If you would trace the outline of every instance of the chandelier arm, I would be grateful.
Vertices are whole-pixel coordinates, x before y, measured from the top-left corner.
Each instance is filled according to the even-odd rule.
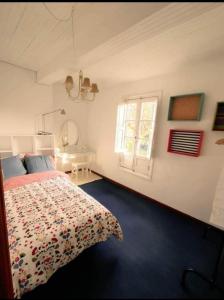
[[[75,96],[70,95],[72,94],[68,95],[68,97],[74,100],[77,99],[79,99],[80,95],[80,90],[79,90],[77,95]]]
[[[70,93],[68,95],[69,98],[74,101],[74,100],[79,99],[81,90],[80,75],[79,78],[79,87],[78,94],[76,96],[72,96],[71,94],[71,90]]]
[[[77,96],[72,96],[70,95],[68,96],[70,100],[74,101],[75,102],[91,102],[95,100],[95,93],[91,93],[92,95],[92,97],[91,98],[87,98],[89,97],[85,95],[85,96],[83,95],[79,92]]]
[[[78,103],[78,102],[82,102],[82,101],[79,97],[79,95],[75,97],[70,95],[70,96],[67,97],[70,99],[70,100]]]
[[[94,101],[95,99],[95,93],[90,93],[92,94],[92,98],[85,97],[83,101],[90,102]]]
[[[71,91],[72,91],[74,87],[73,84],[73,80],[71,76],[67,76],[65,83],[65,87],[68,94],[68,98],[73,101],[80,102],[82,101],[87,102],[91,102],[95,100],[95,94],[99,92],[97,85],[94,83],[90,88],[90,82],[89,78],[84,78],[84,81],[82,71],[80,71],[79,76],[78,92],[76,96],[71,95]]]
[[[95,94],[94,92],[91,100],[88,101],[90,102],[95,100]]]
[[[79,73],[79,94],[81,90],[82,78],[81,73]],[[80,70],[80,72],[81,72],[81,71]]]

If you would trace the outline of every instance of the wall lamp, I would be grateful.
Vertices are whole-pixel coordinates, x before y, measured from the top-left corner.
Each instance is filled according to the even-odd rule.
[[[45,113],[41,115],[42,119],[42,131],[38,131],[38,135],[48,135],[53,133],[47,132],[45,130],[45,117],[48,115],[58,112],[60,112],[61,115],[65,115],[66,113],[64,109],[56,109],[56,110],[49,112]]]

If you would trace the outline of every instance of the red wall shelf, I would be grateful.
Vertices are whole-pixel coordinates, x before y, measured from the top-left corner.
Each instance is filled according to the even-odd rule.
[[[172,153],[190,156],[198,157],[200,154],[202,143],[204,133],[203,131],[195,130],[194,130],[193,130],[171,129],[170,131],[167,151]]]

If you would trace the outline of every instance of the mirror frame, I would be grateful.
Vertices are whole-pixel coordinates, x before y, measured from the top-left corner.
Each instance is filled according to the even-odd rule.
[[[70,119],[66,120],[62,123],[59,137],[59,147],[61,148],[65,148],[66,146],[77,145],[78,145],[80,137],[80,132],[79,128],[77,124],[74,120]],[[64,127],[68,122],[72,122],[75,126],[77,130],[77,138],[75,143],[70,145],[68,142],[68,144],[64,146],[63,143],[63,133]]]

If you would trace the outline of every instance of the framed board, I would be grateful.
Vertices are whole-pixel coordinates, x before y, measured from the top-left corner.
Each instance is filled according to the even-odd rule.
[[[216,131],[224,131],[224,102],[218,102],[217,105],[217,107],[214,121],[213,126],[213,130]]]
[[[174,96],[170,97],[169,109],[168,116],[168,120],[179,121],[198,121],[201,119],[201,115],[204,101],[205,94],[203,93],[195,93],[197,94],[182,95]]]
[[[167,151],[173,153],[185,155],[190,156],[194,156],[196,157],[200,155],[201,148],[203,136],[204,131],[194,130],[187,130],[175,129],[171,129],[170,131]]]

